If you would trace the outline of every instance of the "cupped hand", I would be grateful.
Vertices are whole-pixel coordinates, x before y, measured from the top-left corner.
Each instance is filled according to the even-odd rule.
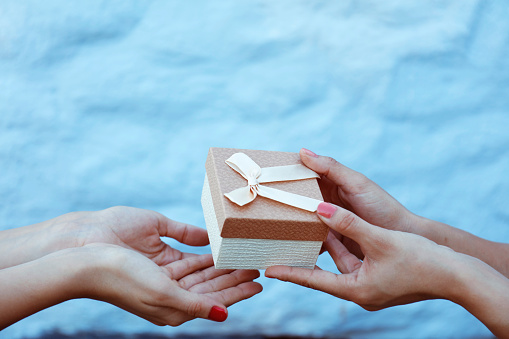
[[[195,318],[203,318],[218,321],[226,321],[227,314],[226,307],[261,292],[262,288],[260,284],[252,281],[260,276],[258,271],[238,270],[216,270],[213,266],[211,254],[190,256],[163,266],[159,266],[141,254],[115,245],[99,244],[91,244],[80,248],[89,254],[80,256],[93,259],[86,261],[93,266],[85,270],[80,283],[81,292],[80,296],[105,301],[143,318],[157,325],[167,325],[176,326]]]
[[[457,253],[449,248],[439,245],[425,238],[409,233],[387,230],[364,221],[355,214],[340,207],[327,203],[321,203],[318,208],[319,217],[334,231],[351,239],[357,243],[364,254],[362,261],[347,248],[334,234],[330,233],[325,243],[325,248],[329,252],[341,274],[336,274],[316,268],[312,270],[285,266],[274,266],[267,269],[265,275],[270,278],[275,278],[326,292],[340,298],[352,301],[369,310],[376,310],[396,305],[405,304],[427,299],[444,298],[448,295],[454,275],[449,264]]]
[[[162,241],[160,237],[168,237],[190,246],[206,246],[209,242],[206,230],[201,228],[172,220],[154,211],[130,207],[118,206],[95,212],[74,212],[56,218],[54,223],[61,223],[67,228],[71,227],[76,230],[75,246],[82,246],[93,243],[102,243],[111,244],[134,250],[153,260],[158,265],[165,265],[178,260],[195,254],[184,253],[171,247]]]

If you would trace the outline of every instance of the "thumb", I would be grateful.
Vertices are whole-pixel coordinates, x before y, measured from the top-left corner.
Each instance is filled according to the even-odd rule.
[[[368,223],[353,213],[340,207],[326,202],[323,202],[318,205],[317,210],[318,215],[323,222],[332,229],[356,242],[360,245],[370,243],[375,238],[376,238],[379,232],[379,227],[377,227]]]
[[[178,289],[175,297],[174,303],[172,306],[184,312],[193,317],[207,319],[219,322],[224,322],[227,318],[228,314],[226,306],[207,296],[195,293],[182,289]]]

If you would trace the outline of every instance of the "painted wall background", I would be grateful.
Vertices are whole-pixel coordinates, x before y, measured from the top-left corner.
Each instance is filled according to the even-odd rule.
[[[204,226],[200,200],[206,154],[210,146],[295,151],[302,147],[333,157],[373,179],[415,213],[454,225],[490,240],[509,241],[509,22],[509,5],[503,1],[428,1],[423,3],[359,1],[89,1],[85,2],[0,0],[0,230],[39,222],[70,211],[100,209],[121,204],[157,210],[175,219]],[[55,330],[70,333],[96,331],[105,333],[278,334],[383,338],[488,337],[490,331],[460,307],[445,301],[430,301],[370,313],[353,304],[314,291],[261,278],[265,292],[230,309],[230,319],[222,325],[198,320],[177,328],[160,328],[110,305],[88,300],[70,301],[34,315],[0,332],[1,338],[28,338]],[[333,270],[331,260],[323,257],[318,264]]]

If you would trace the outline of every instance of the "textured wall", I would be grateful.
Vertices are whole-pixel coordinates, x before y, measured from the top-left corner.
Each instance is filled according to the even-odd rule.
[[[26,225],[76,210],[96,210],[119,204],[159,210],[172,218],[204,226],[200,197],[206,154],[210,146],[292,151],[304,146],[320,154],[328,154],[369,176],[416,213],[449,223],[492,240],[509,241],[509,19],[509,5],[503,1],[428,1],[417,3],[397,1],[88,1],[84,2],[0,0],[0,229]],[[232,308],[228,322],[216,325],[199,319],[178,328],[159,328],[114,307],[94,301],[71,301],[34,315],[0,333],[5,339],[35,336],[53,329],[69,332],[92,329],[105,332],[216,333],[327,335],[380,338],[475,337],[490,335],[488,331],[462,308],[445,301],[431,301],[369,313],[350,303],[293,285],[261,279],[265,292]],[[331,268],[331,261],[322,257],[319,264]]]

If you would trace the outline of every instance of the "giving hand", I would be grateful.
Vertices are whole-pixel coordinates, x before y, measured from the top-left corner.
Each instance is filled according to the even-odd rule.
[[[451,262],[465,260],[466,256],[459,254],[448,248],[416,235],[407,233],[386,230],[368,223],[352,213],[340,207],[327,203],[321,203],[318,208],[318,213],[323,222],[337,233],[355,241],[364,255],[362,261],[355,255],[331,232],[326,240],[325,248],[330,254],[341,274],[336,274],[316,268],[312,270],[300,268],[281,266],[270,267],[264,274],[268,277],[288,281],[325,292],[340,298],[352,301],[369,310],[376,310],[396,305],[400,305],[427,299],[445,298],[451,295],[451,288],[454,288],[455,271],[451,268]]]

